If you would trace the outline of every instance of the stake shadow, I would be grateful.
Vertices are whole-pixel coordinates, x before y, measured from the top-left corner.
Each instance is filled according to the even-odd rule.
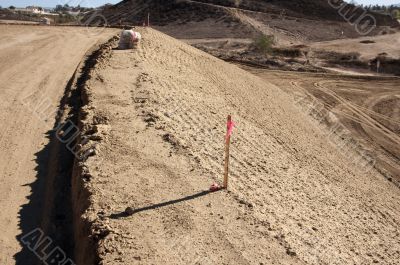
[[[195,194],[184,197],[177,199],[164,202],[147,206],[140,208],[134,209],[131,213],[127,213],[126,211],[121,212],[112,214],[109,217],[112,219],[118,219],[126,217],[131,216],[140,212],[146,211],[153,210],[167,206],[178,203],[191,200],[208,195],[208,194],[213,193],[220,191],[222,189],[215,191],[206,190],[208,191],[202,191]]]

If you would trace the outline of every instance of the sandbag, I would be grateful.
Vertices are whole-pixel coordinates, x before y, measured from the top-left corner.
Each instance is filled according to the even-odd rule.
[[[132,49],[136,47],[140,41],[141,39],[141,34],[132,30],[123,30],[121,33],[121,34],[118,47],[120,49]]]

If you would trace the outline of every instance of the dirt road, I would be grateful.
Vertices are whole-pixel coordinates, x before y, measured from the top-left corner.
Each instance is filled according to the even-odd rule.
[[[81,229],[82,234],[88,230],[95,240],[93,247],[104,264],[373,264],[395,264],[400,257],[398,236],[400,232],[399,206],[400,190],[372,168],[366,176],[361,165],[348,164],[350,160],[359,158],[356,153],[340,154],[340,141],[331,143],[317,124],[296,105],[292,98],[276,86],[244,71],[152,29],[141,29],[143,39],[139,49],[131,51],[111,51],[109,59],[96,67],[87,85],[88,104],[82,109],[82,134],[90,138],[82,144],[84,150],[94,150],[93,155],[75,167],[73,188],[81,200],[76,205],[82,205],[82,218],[90,229]],[[232,114],[236,123],[231,150],[231,174],[229,192],[207,193],[208,187],[215,181],[221,181],[223,168],[223,141],[227,114]],[[93,251],[84,251],[78,247],[76,252],[79,264],[89,264]]]
[[[33,259],[28,262],[21,255],[21,245],[18,239],[22,234],[39,226],[43,204],[43,192],[47,164],[52,158],[48,158],[48,132],[52,129],[60,100],[68,83],[78,65],[87,51],[98,42],[105,42],[115,30],[108,30],[101,32],[89,32],[84,28],[24,26],[12,26],[0,25],[0,78],[1,82],[0,95],[0,210],[0,264],[33,264]]]

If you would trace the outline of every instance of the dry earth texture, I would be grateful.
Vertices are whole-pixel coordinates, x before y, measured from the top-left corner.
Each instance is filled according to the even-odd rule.
[[[298,106],[290,96],[271,83],[152,29],[140,29],[143,39],[138,49],[125,51],[112,50],[111,46],[103,49],[104,57],[90,73],[82,91],[83,106],[80,113],[81,151],[91,155],[85,160],[75,162],[72,185],[75,215],[76,263],[81,264],[247,264],[396,264],[400,258],[400,190],[374,169],[365,174],[365,167],[352,164],[352,158],[359,158],[356,151],[343,156],[337,142],[329,141],[322,128]],[[208,192],[209,185],[222,179],[223,148],[226,114],[232,114],[236,124],[231,149],[231,170],[229,191]]]
[[[1,82],[0,95],[0,210],[0,264],[35,264],[36,256],[26,248],[22,248],[21,237],[36,228],[41,227],[53,237],[53,232],[62,235],[62,226],[45,229],[53,215],[51,206],[52,200],[51,192],[54,188],[52,165],[58,156],[50,143],[53,137],[51,133],[60,102],[73,74],[86,52],[96,43],[107,41],[116,30],[108,30],[101,32],[88,30],[84,28],[63,28],[31,26],[10,26],[0,25],[0,78]],[[61,223],[69,209],[60,209],[62,215],[58,216]],[[66,178],[65,186],[59,190],[67,194],[69,185]],[[63,168],[67,172],[69,168]]]
[[[400,142],[400,94],[399,90],[400,78],[385,77],[329,75],[325,74],[292,73],[277,71],[268,71],[246,67],[250,72],[276,85],[289,94],[312,116],[328,127],[327,132],[335,132],[345,139],[342,151],[343,155],[347,154],[347,149],[351,148],[370,158],[377,169],[391,181],[400,186],[400,151],[398,143]]]
[[[392,74],[400,76],[400,52],[398,48],[400,44],[400,33],[396,33],[392,34],[369,37],[364,37],[352,39],[345,39],[312,43],[308,48],[307,46],[309,56],[314,65],[333,66],[339,66],[356,69],[357,72],[363,69],[368,69],[374,72],[379,73]],[[379,65],[377,65],[377,60],[379,60]]]
[[[344,39],[328,41],[321,42],[317,42],[310,44],[310,48],[317,50],[323,50],[332,52],[343,53],[360,53],[360,60],[370,60],[376,58],[380,54],[384,54],[390,57],[395,58],[400,58],[400,51],[398,47],[400,46],[400,33],[393,34],[383,35],[371,37],[364,37],[352,39]]]

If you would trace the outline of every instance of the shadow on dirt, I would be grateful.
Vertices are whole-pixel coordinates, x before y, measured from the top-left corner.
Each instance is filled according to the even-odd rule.
[[[48,144],[39,152],[35,154],[37,166],[35,169],[37,172],[37,178],[35,182],[23,186],[31,186],[31,195],[27,197],[29,202],[21,207],[19,214],[20,224],[19,222],[19,227],[22,232],[17,238],[22,247],[22,250],[14,256],[17,265],[34,264],[39,264],[39,259],[27,246],[22,244],[21,238],[26,234],[35,229],[41,227],[44,205],[44,196],[46,188],[47,165],[48,165],[50,144]],[[46,138],[52,138],[48,132]]]
[[[20,221],[19,226],[22,233],[16,237],[23,249],[13,257],[17,265],[29,265],[43,264],[46,255],[56,247],[60,247],[65,253],[67,258],[73,258],[73,251],[74,245],[72,225],[71,181],[72,169],[74,161],[74,155],[56,138],[56,131],[63,123],[63,114],[67,111],[71,121],[75,118],[73,114],[79,103],[78,91],[72,89],[74,83],[76,71],[69,81],[65,89],[65,93],[60,102],[59,107],[59,111],[56,117],[53,129],[46,133],[49,142],[42,150],[35,154],[35,161],[37,165],[35,169],[37,173],[36,180],[32,183],[24,185],[31,187],[31,194],[26,198],[30,201],[21,207],[19,214]],[[47,242],[36,249],[36,254],[23,244],[22,238],[30,232],[38,228],[43,231],[43,237],[38,240],[42,240],[48,237],[52,243],[46,247]]]
[[[206,190],[208,191],[202,191],[195,194],[191,195],[181,198],[164,202],[147,206],[145,207],[134,209],[131,211],[125,211],[118,213],[111,214],[110,217],[112,219],[117,219],[130,216],[136,214],[140,212],[157,209],[163,207],[174,204],[182,202],[191,200],[208,195],[208,194],[216,192],[222,190],[212,191]]]

